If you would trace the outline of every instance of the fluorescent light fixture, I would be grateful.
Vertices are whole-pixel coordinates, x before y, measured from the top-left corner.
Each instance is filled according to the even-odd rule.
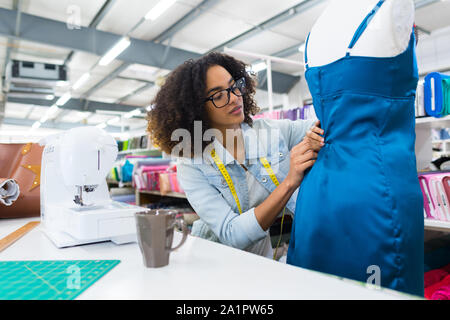
[[[53,105],[49,108],[47,112],[48,116],[50,116],[54,114],[58,111],[59,108],[58,105],[55,104]]]
[[[30,135],[30,131],[0,131],[0,134],[3,136],[25,136],[29,137]],[[37,135],[39,136],[43,136],[48,135],[48,132],[38,132],[40,131],[32,133],[34,137],[35,136]]]
[[[30,128],[35,129],[40,127],[42,123],[38,121],[36,121],[32,126],[32,127]]]
[[[59,106],[63,106],[66,102],[67,104],[67,101],[71,99],[71,95],[70,92],[67,92],[56,101],[56,105]]]
[[[66,86],[68,82],[67,81],[63,81],[61,80],[56,82],[56,86],[60,87],[62,86]]]
[[[110,125],[116,123],[120,121],[120,117],[115,117],[115,118],[108,120],[106,123]]]
[[[266,69],[267,68],[267,64],[264,62],[258,62],[260,63],[256,63],[251,66],[251,70],[256,73],[257,73]]]
[[[107,124],[105,123],[101,123],[95,126],[102,129],[106,128]]]
[[[128,119],[134,116],[140,115],[141,113],[141,109],[139,108],[137,109],[136,109],[132,111],[125,114],[124,117]]]
[[[47,100],[53,100],[55,96],[51,94],[50,95],[46,95],[45,98]]]
[[[39,121],[40,123],[44,123],[48,120],[49,116],[47,112]]]
[[[147,20],[155,20],[160,16],[176,2],[176,0],[161,0],[143,17]]]
[[[131,43],[128,37],[123,37],[100,59],[99,64],[99,65],[104,66],[108,65],[108,64],[124,51],[130,44]]]
[[[72,90],[76,90],[82,86],[90,77],[90,72],[83,74],[75,83],[72,88],[74,89]]]
[[[301,44],[298,49],[299,52],[304,52],[305,48],[305,42]]]

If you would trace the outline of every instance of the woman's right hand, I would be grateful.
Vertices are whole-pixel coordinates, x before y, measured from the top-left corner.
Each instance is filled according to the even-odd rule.
[[[295,188],[299,187],[302,181],[304,176],[304,172],[309,168],[313,166],[317,158],[318,153],[324,144],[322,136],[324,132],[319,126],[320,122],[318,121],[308,132],[304,139],[298,144],[292,148],[290,155],[290,167],[289,172],[286,179],[290,186]]]

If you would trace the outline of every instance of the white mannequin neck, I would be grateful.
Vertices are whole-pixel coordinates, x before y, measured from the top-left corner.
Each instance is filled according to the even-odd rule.
[[[307,51],[309,67],[321,66],[332,62],[344,57],[355,32],[368,13],[375,7],[379,0],[333,0],[316,22],[311,31]],[[396,56],[401,53],[407,48],[414,22],[414,0],[386,0],[374,17],[352,50],[350,55],[357,56],[388,57]]]

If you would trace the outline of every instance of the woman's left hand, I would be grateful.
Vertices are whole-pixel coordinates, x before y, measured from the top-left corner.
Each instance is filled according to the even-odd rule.
[[[306,134],[303,140],[309,140],[311,144],[314,151],[318,152],[324,145],[324,137],[323,139],[324,130],[320,128],[320,121],[317,121]]]

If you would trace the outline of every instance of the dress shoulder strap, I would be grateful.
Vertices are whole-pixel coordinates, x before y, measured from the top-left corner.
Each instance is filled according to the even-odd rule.
[[[386,0],[380,0],[375,6],[367,15],[363,21],[361,23],[355,33],[348,47],[347,51],[346,56],[349,56],[351,50],[357,42],[373,18],[385,1]],[[310,35],[310,33],[309,33],[305,43],[304,56],[304,61],[306,69],[309,69],[307,53],[308,46],[308,42]]]
[[[361,23],[355,33],[348,47],[347,51],[346,56],[349,56],[351,51],[369,24],[372,20],[373,18],[385,1],[386,0],[380,0],[375,6],[368,14],[365,18]]]
[[[305,43],[304,54],[304,63],[307,70],[309,68],[308,64],[307,51],[308,46],[308,42],[310,35],[310,34],[309,32]]]

